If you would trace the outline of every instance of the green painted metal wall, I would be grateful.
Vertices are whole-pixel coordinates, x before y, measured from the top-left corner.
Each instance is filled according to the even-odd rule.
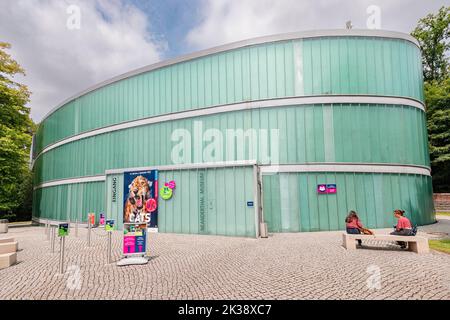
[[[171,158],[172,148],[178,143],[170,140],[175,129],[186,128],[193,135],[194,121],[201,121],[203,130],[214,128],[220,130],[225,137],[227,129],[279,129],[279,163],[338,162],[390,163],[421,165],[429,166],[425,113],[419,109],[407,106],[381,105],[309,105],[247,110],[160,123],[103,134],[73,142],[48,151],[38,158],[35,164],[35,184],[51,180],[75,177],[103,174],[107,169],[174,164]],[[255,160],[248,158],[249,153],[247,149],[242,158],[236,151],[235,157],[226,160]],[[193,161],[195,153],[202,155],[202,151],[192,143],[191,157]],[[256,159],[263,163],[264,158],[260,148]],[[198,145],[203,148],[209,143]],[[227,154],[224,146],[223,155]]]
[[[220,105],[275,98],[327,95],[373,95],[411,98],[423,102],[423,84],[420,49],[407,40],[370,37],[323,37],[261,44],[214,54],[154,70],[119,81],[86,94],[64,105],[41,123],[35,138],[35,148],[37,152],[56,141],[97,128],[153,116]],[[65,144],[39,155],[34,164],[34,185],[56,180],[104,174],[109,169],[166,165],[174,165],[171,153],[176,142],[170,140],[175,129],[186,129],[193,133],[194,124],[200,122],[204,130],[217,129],[225,135],[227,129],[279,130],[279,157],[276,164],[332,163],[336,162],[377,163],[429,166],[425,112],[417,108],[401,105],[355,104],[318,104],[245,110],[153,124],[103,134]],[[264,215],[271,232],[333,230],[343,228],[343,218],[350,209],[357,209],[369,227],[389,227],[393,222],[390,212],[397,206],[412,214],[413,222],[420,224],[431,223],[434,219],[430,177],[417,175],[336,173],[281,173],[263,178]],[[253,195],[253,178],[248,168],[160,172],[160,180],[175,179],[179,185],[172,200],[160,203],[159,227],[162,232],[198,233],[249,236],[255,235],[254,210],[245,207],[247,199]],[[34,191],[33,216],[58,220],[86,220],[86,213],[106,211],[109,216],[121,221],[122,179],[118,177],[118,204],[109,204],[111,176],[104,182],[81,183],[39,188]],[[317,196],[316,187],[321,181],[338,184],[338,195]],[[191,145],[192,162],[202,162],[201,151],[208,144],[204,142],[196,148]],[[245,152],[222,160],[253,160],[245,146]],[[200,201],[199,178],[208,186]],[[259,149],[256,158],[259,164],[269,164]]]
[[[36,189],[33,194],[33,216],[38,218],[66,221],[87,221],[87,214],[91,212],[95,213],[98,220],[100,212],[105,212],[105,182],[90,182],[88,183],[82,183],[68,184],[50,187]]]
[[[399,96],[409,97],[423,101],[423,87],[420,51],[417,46],[406,40],[369,37],[325,37],[270,43],[241,48],[180,63],[142,74],[111,84],[82,96],[68,103],[52,114],[40,125],[36,137],[36,147],[37,153],[49,144],[69,136],[97,128],[126,121],[164,114],[211,106],[264,99],[298,96],[339,94],[361,94]],[[297,76],[299,68],[303,70],[301,79]]]
[[[160,185],[172,180],[176,181],[176,188],[171,200],[158,199],[158,227],[160,232],[221,235],[256,237],[256,231],[255,208],[247,207],[247,201],[254,201],[254,185],[253,166],[245,167],[218,168],[165,171],[158,171]],[[108,218],[116,219],[119,228],[122,228],[123,202],[123,174],[112,174],[107,176],[106,183],[107,192],[106,203]],[[116,201],[112,200],[114,177],[116,181]]]
[[[230,168],[168,171],[160,171],[159,180],[163,183],[174,179],[177,185],[172,199],[166,201],[159,198],[159,210],[158,225],[161,232],[189,233],[219,235],[247,236],[256,237],[255,221],[255,209],[248,207],[246,203],[254,200],[254,180],[252,167],[236,167]]]
[[[356,210],[365,225],[370,228],[390,228],[395,222],[392,213],[394,209],[403,209],[414,224],[422,225],[436,222],[433,210],[431,177],[420,175],[392,174],[360,173],[283,173],[263,176],[263,207],[264,217],[270,232],[286,232],[336,230],[345,230],[345,218],[350,210]],[[317,184],[337,184],[337,194],[317,194]]]

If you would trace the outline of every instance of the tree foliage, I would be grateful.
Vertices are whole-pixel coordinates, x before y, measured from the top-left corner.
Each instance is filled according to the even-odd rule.
[[[431,81],[435,80],[440,81],[444,80],[448,77],[449,69],[448,52],[450,48],[449,36],[450,34],[450,7],[441,7],[439,11],[435,14],[429,14],[424,18],[420,19],[416,28],[411,34],[418,40],[421,47],[422,53],[423,72],[425,81]]]
[[[443,7],[435,14],[430,14],[420,20],[412,35],[417,38],[421,47],[422,53],[423,66],[425,102],[427,109],[427,122],[429,146],[434,192],[450,192],[450,74],[449,53],[450,45],[449,41],[450,29],[450,7]]]
[[[14,77],[19,74],[25,75],[24,71],[16,61],[5,51],[11,47],[8,43],[0,42],[0,216],[14,217],[17,210],[30,211],[32,208],[26,208],[25,203],[29,203],[28,199],[32,196],[31,193],[32,187],[30,184],[31,174],[29,168],[29,152],[31,144],[32,134],[35,128],[34,124],[30,117],[30,110],[26,105],[29,100],[30,94],[28,88],[24,85],[14,81]]]
[[[427,110],[427,123],[429,139],[429,147],[432,170],[434,190],[437,192],[450,192],[450,101],[450,79],[449,77],[444,81],[439,82],[433,81],[425,84],[425,91]]]

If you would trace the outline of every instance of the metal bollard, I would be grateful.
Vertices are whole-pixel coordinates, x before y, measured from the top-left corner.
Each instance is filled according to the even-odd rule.
[[[88,247],[92,246],[91,245],[91,223],[89,218],[88,221],[88,239],[87,237],[88,241],[87,239],[88,243]]]
[[[107,259],[107,263],[110,264],[112,263],[112,252],[111,254],[112,248],[112,232],[108,232],[108,246]]]
[[[78,237],[78,218],[76,219],[75,230],[75,236]]]
[[[64,273],[64,258],[65,242],[65,238],[66,237],[62,236],[60,238],[60,254],[59,269],[59,273],[62,274]]]
[[[46,234],[47,238],[45,239],[50,240],[50,224],[49,220],[47,220],[46,229]]]
[[[56,226],[51,228],[51,252],[54,253],[56,238],[57,228]]]

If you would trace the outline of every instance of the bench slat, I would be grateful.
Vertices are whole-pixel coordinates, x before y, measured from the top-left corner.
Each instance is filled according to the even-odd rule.
[[[366,235],[361,234],[361,235],[348,234],[344,234],[349,238],[354,239],[362,239],[360,240],[367,239],[380,240],[397,241],[412,242],[423,241],[427,241],[427,239],[423,237],[419,236],[406,236],[388,235],[384,234]]]
[[[408,242],[408,249],[417,253],[429,253],[429,246],[428,241],[426,238],[419,236],[402,236],[382,234],[367,235],[359,234],[351,234],[343,233],[343,245],[346,249],[351,250],[356,249],[356,240],[362,240],[367,239],[374,240],[395,241],[399,241]]]

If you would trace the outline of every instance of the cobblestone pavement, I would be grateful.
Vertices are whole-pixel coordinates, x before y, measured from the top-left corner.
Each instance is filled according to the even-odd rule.
[[[9,233],[0,237],[15,237],[19,242],[18,264],[0,271],[0,299],[263,299],[450,299],[450,255],[434,252],[424,255],[399,250],[393,243],[365,243],[362,249],[347,251],[341,247],[341,232],[331,232],[271,234],[268,239],[255,239],[215,236],[167,234],[149,234],[148,254],[152,257],[147,265],[119,267],[114,264],[106,265],[106,235],[104,230],[94,228],[92,236],[92,247],[86,247],[87,230],[79,229],[79,237],[75,237],[73,228],[66,240],[66,273],[58,276],[59,244],[52,255],[43,227],[11,227]],[[450,234],[450,219],[442,218],[439,223],[420,228],[421,234],[430,237],[442,236],[425,232],[445,232]],[[121,232],[113,233],[113,260],[120,260]],[[377,232],[390,231],[386,229]]]

